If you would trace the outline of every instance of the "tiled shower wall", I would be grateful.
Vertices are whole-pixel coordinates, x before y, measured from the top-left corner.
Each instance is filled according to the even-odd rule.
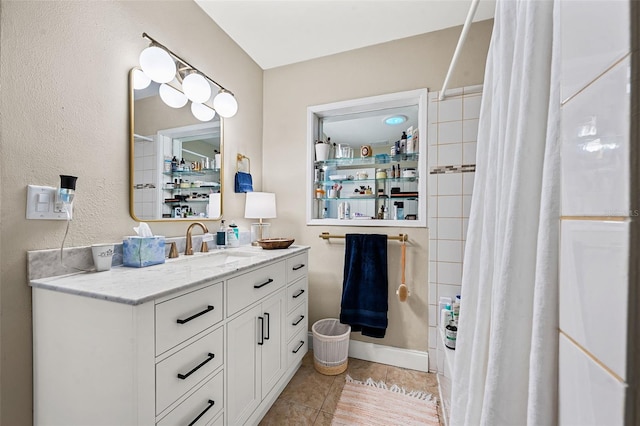
[[[628,375],[634,358],[627,357],[628,348],[637,332],[628,308],[630,291],[630,230],[640,214],[640,207],[630,203],[630,104],[630,3],[626,1],[561,2],[562,61],[561,94],[562,102],[561,119],[562,147],[561,158],[562,190],[560,259],[559,388],[559,424],[595,425],[600,424],[638,424],[623,417],[633,408],[634,403],[624,399],[638,390],[628,388],[634,379]]]
[[[436,354],[440,337],[436,331],[439,324],[438,299],[443,296],[455,298],[456,294],[460,294],[463,257],[475,171],[476,145],[482,85],[448,90],[444,101],[438,101],[439,92],[429,93],[429,139],[428,143],[429,173],[429,212],[428,225],[430,230],[429,299],[429,354]],[[444,371],[444,356],[429,356],[430,371]]]

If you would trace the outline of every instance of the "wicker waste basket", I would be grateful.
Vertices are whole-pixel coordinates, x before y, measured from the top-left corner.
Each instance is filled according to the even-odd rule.
[[[339,319],[323,319],[314,323],[312,327],[313,339],[314,365],[315,369],[322,374],[327,375],[339,375],[347,369],[348,359],[349,340],[351,329],[349,325],[340,323]]]

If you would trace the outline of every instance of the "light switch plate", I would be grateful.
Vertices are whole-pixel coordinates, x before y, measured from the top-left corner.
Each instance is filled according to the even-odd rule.
[[[64,212],[55,212],[55,201],[57,188],[53,187],[33,185],[28,185],[27,198],[26,218],[29,219],[54,220],[67,220],[67,214]],[[72,210],[70,213],[70,218],[72,215]]]

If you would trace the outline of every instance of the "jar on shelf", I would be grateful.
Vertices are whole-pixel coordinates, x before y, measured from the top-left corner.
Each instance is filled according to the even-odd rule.
[[[387,178],[387,174],[386,169],[376,169],[376,179],[385,179]]]

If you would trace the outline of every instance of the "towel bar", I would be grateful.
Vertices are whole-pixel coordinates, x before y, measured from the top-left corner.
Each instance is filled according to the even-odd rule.
[[[238,153],[237,155],[236,162],[236,172],[239,172],[240,170],[240,163],[245,159],[247,160],[248,164],[247,173],[250,173],[250,158],[242,154]]]
[[[333,238],[343,239],[347,237],[344,235],[332,235],[328,232],[324,232],[319,235],[319,238],[326,240]],[[387,236],[388,240],[406,241],[410,240],[407,234],[400,234],[397,236]]]

